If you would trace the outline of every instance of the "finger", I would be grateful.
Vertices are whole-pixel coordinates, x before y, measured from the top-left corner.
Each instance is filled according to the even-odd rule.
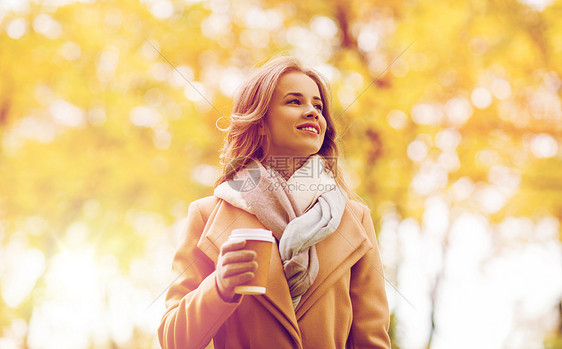
[[[246,240],[227,240],[221,247],[221,254],[223,254],[230,251],[238,250],[244,247],[246,243]]]
[[[239,250],[237,251],[231,251],[224,254],[223,257],[222,264],[225,265],[233,263],[244,262],[249,262],[255,260],[257,256],[256,252],[252,250]]]
[[[241,274],[248,272],[252,272],[256,271],[258,266],[257,262],[253,261],[253,262],[242,263],[230,264],[224,267],[223,278],[227,278],[232,277],[236,275]]]
[[[227,288],[232,289],[237,286],[244,284],[252,280],[255,276],[256,275],[252,272],[247,272],[245,273],[236,275],[225,279],[225,285]]]

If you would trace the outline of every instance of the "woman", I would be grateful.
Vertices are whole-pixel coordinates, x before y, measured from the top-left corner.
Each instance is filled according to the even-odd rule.
[[[256,71],[240,90],[236,98],[232,119],[221,155],[223,171],[216,184],[213,196],[197,200],[189,205],[187,234],[174,259],[174,269],[181,274],[167,294],[166,303],[167,310],[159,327],[159,339],[163,348],[205,348],[212,340],[216,348],[391,348],[388,335],[389,315],[382,269],[374,229],[368,207],[352,198],[357,198],[346,186],[336,161],[339,154],[336,142],[336,132],[329,105],[330,99],[327,84],[315,71],[305,69],[294,58],[282,57],[271,61]],[[259,228],[271,230],[276,238],[272,253],[266,294],[255,296],[234,294],[234,287],[253,279],[257,265],[255,252],[245,249],[245,241],[227,241],[230,231],[238,228]]]

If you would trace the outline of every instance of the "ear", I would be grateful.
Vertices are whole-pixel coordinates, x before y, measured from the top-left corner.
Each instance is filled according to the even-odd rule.
[[[258,133],[260,137],[260,141],[259,139],[261,149],[263,154],[267,154],[269,151],[269,130],[265,124],[262,119],[259,124],[258,127]]]
[[[258,127],[258,131],[259,135],[267,135],[268,133],[267,126],[266,128],[264,121],[263,123],[263,120],[259,122]]]

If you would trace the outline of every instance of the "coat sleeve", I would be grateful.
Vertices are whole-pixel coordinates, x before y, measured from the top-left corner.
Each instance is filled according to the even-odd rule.
[[[383,275],[383,269],[373,224],[368,207],[364,207],[364,211],[362,219],[362,224],[373,247],[352,267],[351,276],[350,294],[353,308],[353,320],[348,345],[349,348],[391,348],[390,339],[388,333],[390,323],[389,310],[385,289],[385,281]]]
[[[163,349],[182,348],[205,348],[221,326],[240,304],[241,298],[231,303],[224,301],[218,293],[215,274],[216,274],[214,262],[206,256],[204,252],[198,248],[197,244],[204,229],[205,223],[197,203],[193,202],[189,207],[187,219],[187,232],[182,244],[176,253],[173,262],[173,270],[180,275],[169,289],[166,298],[166,311],[162,319],[158,332],[160,343]]]

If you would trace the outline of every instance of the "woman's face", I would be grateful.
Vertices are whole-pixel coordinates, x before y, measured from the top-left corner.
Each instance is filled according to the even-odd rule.
[[[297,157],[307,157],[318,152],[322,146],[326,130],[327,124],[322,112],[323,105],[317,84],[303,72],[292,71],[282,75],[274,91],[265,120],[265,125],[269,139],[269,147],[267,155]]]

